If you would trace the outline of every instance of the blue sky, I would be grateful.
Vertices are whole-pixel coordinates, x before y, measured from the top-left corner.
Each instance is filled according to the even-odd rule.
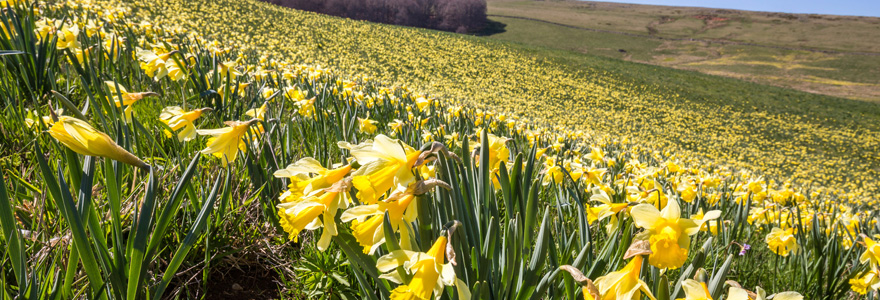
[[[702,0],[599,0],[599,1],[627,3],[678,6],[687,6],[734,9],[745,10],[796,13],[831,14],[836,15],[867,16],[880,17],[880,0],[838,0],[834,1],[822,0]]]

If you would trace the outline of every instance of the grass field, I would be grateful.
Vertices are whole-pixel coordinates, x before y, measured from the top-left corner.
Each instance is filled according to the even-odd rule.
[[[880,101],[880,51],[871,40],[880,34],[880,18],[819,15],[800,15],[715,9],[654,6],[581,1],[544,1],[490,0],[489,5],[490,19],[496,22],[490,38],[688,70],[734,78],[821,94],[873,102]]]
[[[286,9],[255,1],[173,1],[125,1],[3,2],[0,11],[0,98],[6,108],[0,114],[0,299],[303,299],[679,299],[875,299],[878,294],[880,254],[876,190],[877,104],[814,95],[712,76],[537,47],[438,32],[358,22]]]
[[[345,73],[366,75],[388,83],[415,87],[435,95],[484,108],[495,108],[540,122],[571,127],[599,135],[612,133],[656,149],[686,153],[693,159],[706,158],[705,163],[741,166],[763,174],[791,178],[799,182],[857,190],[866,187],[877,190],[874,180],[880,171],[880,159],[876,150],[880,142],[880,105],[821,96],[693,73],[550,49],[416,29],[385,26],[295,12],[246,2],[234,5],[246,9],[230,10],[223,1],[207,3],[143,5],[136,11],[139,15],[155,17],[157,21],[197,28],[211,28],[230,19],[257,19],[256,13],[280,20],[283,24],[234,24],[213,29],[206,34],[245,49],[255,49],[313,64],[337,66]]]

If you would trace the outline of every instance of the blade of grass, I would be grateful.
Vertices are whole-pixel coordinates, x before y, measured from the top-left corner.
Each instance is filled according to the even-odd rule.
[[[164,292],[171,280],[175,275],[177,270],[183,262],[189,251],[193,248],[196,241],[205,229],[207,225],[209,216],[211,216],[221,183],[224,176],[229,177],[229,173],[224,174],[225,172],[221,171],[214,184],[196,219],[180,246],[177,249],[172,257],[172,259],[165,271],[159,284],[153,295],[153,299],[157,300],[161,299]]]

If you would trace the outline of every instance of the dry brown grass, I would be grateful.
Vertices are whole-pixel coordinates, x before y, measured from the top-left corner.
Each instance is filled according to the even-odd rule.
[[[619,59],[736,78],[754,82],[832,96],[880,103],[880,42],[880,18],[821,15],[803,15],[702,8],[674,7],[578,1],[489,0],[489,13],[495,21],[506,24],[505,32],[490,36],[495,38]],[[617,49],[626,49],[626,53],[618,53]]]

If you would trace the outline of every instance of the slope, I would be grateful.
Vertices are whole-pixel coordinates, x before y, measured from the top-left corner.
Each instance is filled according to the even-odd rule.
[[[366,74],[389,83],[410,86],[436,95],[481,107],[492,107],[548,124],[574,127],[595,135],[608,134],[631,137],[633,141],[655,149],[678,153],[680,157],[698,157],[707,164],[731,164],[775,176],[790,176],[796,180],[850,189],[878,190],[875,182],[880,168],[880,105],[815,95],[701,74],[529,46],[432,31],[366,23],[286,9],[255,1],[177,1],[144,4],[134,2],[135,14],[146,20],[195,28],[210,37],[233,39],[224,41],[245,49],[260,49],[295,61],[332,66],[350,73]]]

